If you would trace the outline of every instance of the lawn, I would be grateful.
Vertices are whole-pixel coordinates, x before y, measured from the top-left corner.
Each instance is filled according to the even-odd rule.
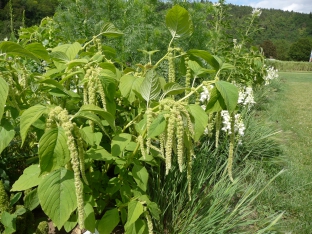
[[[272,159],[279,164],[274,166],[275,168],[285,168],[286,170],[264,194],[261,202],[258,206],[275,211],[285,211],[283,218],[279,223],[278,229],[283,233],[302,234],[308,234],[312,233],[312,151],[312,107],[311,103],[312,85],[312,73],[296,73],[282,72],[279,74],[281,82],[281,89],[277,92],[271,94],[271,102],[264,117],[272,127],[281,130],[281,132],[278,137],[283,149],[283,155]],[[268,171],[273,174],[277,171],[268,166]]]

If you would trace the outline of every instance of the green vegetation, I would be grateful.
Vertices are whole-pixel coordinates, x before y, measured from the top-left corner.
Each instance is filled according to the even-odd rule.
[[[288,61],[270,60],[266,60],[266,64],[267,64],[274,67],[279,71],[287,72],[296,71],[301,72],[312,71],[312,63],[310,62],[302,62]]]
[[[17,232],[41,233],[47,231],[47,220],[51,220],[57,229],[69,232],[75,228],[106,234],[119,231],[127,234],[178,233],[260,233],[274,232],[285,210],[259,208],[258,204],[265,199],[268,193],[281,179],[275,180],[284,171],[273,163],[273,159],[281,154],[275,131],[268,127],[259,116],[269,100],[279,88],[274,81],[277,73],[275,69],[266,65],[263,54],[252,40],[260,31],[258,26],[261,10],[250,11],[233,34],[229,32],[230,22],[229,6],[222,0],[217,4],[183,2],[178,5],[156,1],[102,1],[88,0],[72,1],[62,0],[53,18],[43,18],[38,25],[20,28],[7,40],[0,42],[0,123],[0,162],[4,199],[1,218],[2,228],[6,234]],[[26,223],[39,224],[36,231],[35,224],[25,227]]]
[[[310,197],[312,190],[312,186],[311,182],[312,178],[311,165],[312,167],[311,140],[311,130],[312,128],[310,114],[312,110],[309,104],[310,92],[312,85],[311,73],[280,73],[280,87],[274,95],[270,95],[270,101],[262,118],[268,121],[265,124],[271,126],[271,128],[283,131],[276,136],[283,148],[283,157],[275,157],[268,161],[264,162],[267,174],[272,176],[283,167],[286,171],[272,183],[262,196],[258,208],[260,212],[279,211],[285,211],[283,218],[279,223],[278,230],[283,233],[306,234],[311,233],[311,219],[312,221],[311,211],[312,203]]]

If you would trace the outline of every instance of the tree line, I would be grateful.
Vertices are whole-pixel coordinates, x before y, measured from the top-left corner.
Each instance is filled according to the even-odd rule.
[[[212,4],[208,1],[201,1],[201,3],[192,2],[186,3],[180,0],[163,1],[151,0],[146,1],[120,0],[115,1],[109,0],[102,3],[98,3],[91,0],[85,1],[85,5],[84,9],[75,9],[75,1],[63,0],[2,0],[0,3],[0,40],[10,37],[12,29],[16,30],[22,27],[27,27],[40,24],[41,19],[47,16],[58,18],[68,18],[69,32],[75,34],[75,31],[69,29],[73,28],[71,23],[77,24],[81,18],[81,25],[87,20],[95,25],[104,20],[113,23],[122,30],[125,29],[125,25],[129,21],[137,21],[137,27],[127,28],[130,37],[136,37],[132,33],[140,34],[143,41],[149,36],[144,30],[148,30],[149,25],[156,25],[160,17],[164,16],[166,10],[174,4],[193,4],[193,10],[197,13],[192,16],[200,18],[204,21],[197,27],[201,27],[202,38],[208,36],[205,31],[205,27],[209,27],[211,9],[205,5]],[[312,13],[309,14],[271,9],[261,9],[262,13],[259,19],[261,30],[252,35],[252,43],[262,48],[266,57],[282,60],[307,61],[309,57],[312,47]],[[252,11],[252,7],[227,4],[229,13],[226,17],[228,34],[234,38],[228,38],[229,43],[233,39],[240,38],[239,31],[237,28],[244,28],[248,17]],[[142,7],[136,15],[126,15],[131,7]],[[152,33],[156,40],[161,38],[156,28]],[[77,39],[88,35],[71,35]],[[141,44],[140,39],[139,41],[132,39],[131,42]],[[193,40],[194,46],[201,40]],[[94,31],[86,28],[91,35]],[[199,34],[192,37],[201,37]]]

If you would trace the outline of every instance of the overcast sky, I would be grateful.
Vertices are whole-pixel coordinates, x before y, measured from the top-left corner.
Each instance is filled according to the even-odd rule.
[[[292,11],[292,10],[296,12],[308,13],[312,12],[312,0],[226,0],[226,3],[231,3],[237,5],[246,5],[251,6],[255,8],[271,8]],[[211,0],[211,2],[218,2],[218,0]]]

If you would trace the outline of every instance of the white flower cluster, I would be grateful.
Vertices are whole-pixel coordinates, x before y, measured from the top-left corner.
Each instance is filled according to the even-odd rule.
[[[199,98],[200,102],[203,102],[201,103],[205,102],[207,99],[207,102],[210,98],[210,93],[207,87],[205,86],[203,86],[203,92],[200,93],[200,100]]]
[[[231,118],[229,113],[227,110],[223,110],[222,112],[221,110],[221,114],[223,121],[222,119],[223,126],[221,129],[221,130],[226,132],[229,134],[231,134]],[[235,133],[238,133],[241,138],[244,134],[245,130],[245,126],[243,122],[242,118],[240,114],[235,114],[235,118],[234,129]],[[240,142],[239,142],[240,144],[242,143]]]
[[[254,104],[255,104],[254,98],[253,91],[252,87],[242,87],[244,88],[240,88],[239,94],[238,103],[243,105],[245,106],[249,106],[249,107],[253,105]]]
[[[266,67],[267,74],[264,78],[265,82],[265,85],[267,85],[271,82],[270,81],[278,77],[278,70],[271,66],[272,67]]]
[[[258,18],[261,14],[262,13],[260,9],[256,8],[254,8],[252,12],[253,17],[254,16],[258,16]]]

